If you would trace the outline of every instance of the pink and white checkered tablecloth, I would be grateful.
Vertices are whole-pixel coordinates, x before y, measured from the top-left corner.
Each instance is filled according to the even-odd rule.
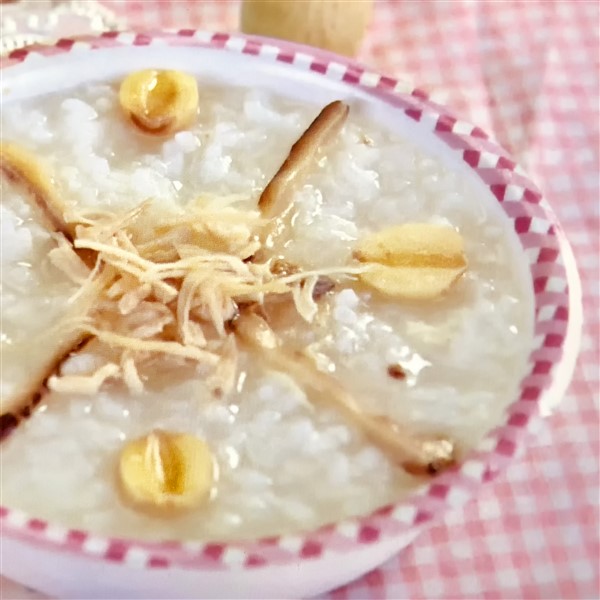
[[[599,329],[600,262],[599,67],[599,32],[600,6],[597,0],[549,1],[438,1],[380,0],[360,61],[387,75],[409,78],[491,133],[516,157],[542,189],[561,220],[574,249],[583,283],[585,319],[582,351],[570,390],[555,414],[546,419],[528,451],[474,501],[424,533],[406,551],[362,579],[329,594],[326,598],[407,598],[600,599],[599,556]],[[157,1],[106,0],[102,3],[121,16],[129,28],[150,29],[186,27],[226,31],[238,29],[238,2],[178,0]],[[3,580],[0,597],[5,599],[38,598],[34,593]]]

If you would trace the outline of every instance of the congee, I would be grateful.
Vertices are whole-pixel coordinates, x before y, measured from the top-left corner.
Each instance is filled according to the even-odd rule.
[[[496,207],[466,175],[420,149],[414,142],[367,118],[360,100],[315,106],[253,89],[226,87],[182,72],[145,70],[116,81],[97,82],[3,106],[1,162],[2,504],[44,519],[101,534],[163,539],[241,539],[299,531],[367,512],[407,495],[461,459],[490,429],[500,423],[524,373],[532,338],[532,295],[513,236]]]

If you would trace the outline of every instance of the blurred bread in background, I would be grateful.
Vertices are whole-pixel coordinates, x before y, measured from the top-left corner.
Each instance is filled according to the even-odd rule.
[[[317,47],[351,57],[356,55],[364,38],[372,13],[372,0],[243,0],[241,11],[241,29],[243,33],[273,37]]]

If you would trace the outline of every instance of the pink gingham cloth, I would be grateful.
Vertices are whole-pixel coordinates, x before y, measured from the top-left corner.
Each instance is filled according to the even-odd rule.
[[[367,576],[327,595],[326,599],[423,598],[449,599],[466,598],[594,600],[600,598],[599,555],[599,358],[600,225],[599,104],[599,30],[600,8],[598,1],[492,2],[380,0],[376,4],[374,19],[359,60],[384,74],[413,80],[462,115],[493,134],[515,157],[539,185],[559,217],[573,247],[582,280],[584,300],[584,329],[581,353],[572,384],[562,404],[542,424],[525,455],[518,458],[504,475],[487,486],[479,497],[421,535],[407,550]],[[180,0],[156,1],[106,0],[102,3],[120,16],[132,29],[195,28],[222,31],[238,30],[238,2]],[[0,597],[7,600],[39,598],[34,592],[3,580]]]

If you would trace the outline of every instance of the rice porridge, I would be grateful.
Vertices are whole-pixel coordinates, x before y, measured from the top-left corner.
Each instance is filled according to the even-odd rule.
[[[186,95],[175,121],[134,119],[138,97],[124,98],[121,82],[98,83],[2,107],[3,158],[8,166],[2,179],[2,412],[21,410],[19,422],[1,442],[2,504],[62,524],[99,533],[160,539],[241,539],[304,530],[366,512],[410,494],[427,479],[406,457],[395,458],[390,447],[411,448],[421,440],[453,440],[453,460],[459,460],[496,424],[515,397],[531,345],[533,313],[532,290],[514,266],[520,260],[503,224],[465,179],[402,138],[364,119],[360,103],[330,108],[333,116],[290,150],[321,109],[254,90],[213,85],[199,80],[197,98]],[[169,452],[188,457],[185,486],[197,485],[198,499],[210,479],[210,492],[180,511],[174,499],[167,511],[148,511],[149,485],[139,459],[156,442],[154,463],[167,485]],[[22,389],[32,393],[37,407],[3,406]],[[40,215],[30,197],[48,202],[51,193],[57,214]],[[35,157],[51,176],[43,182],[28,157]],[[289,165],[265,190],[289,153]],[[44,373],[31,391],[31,372]],[[305,154],[307,144],[319,149],[314,156]],[[148,106],[142,116],[161,112]]]

